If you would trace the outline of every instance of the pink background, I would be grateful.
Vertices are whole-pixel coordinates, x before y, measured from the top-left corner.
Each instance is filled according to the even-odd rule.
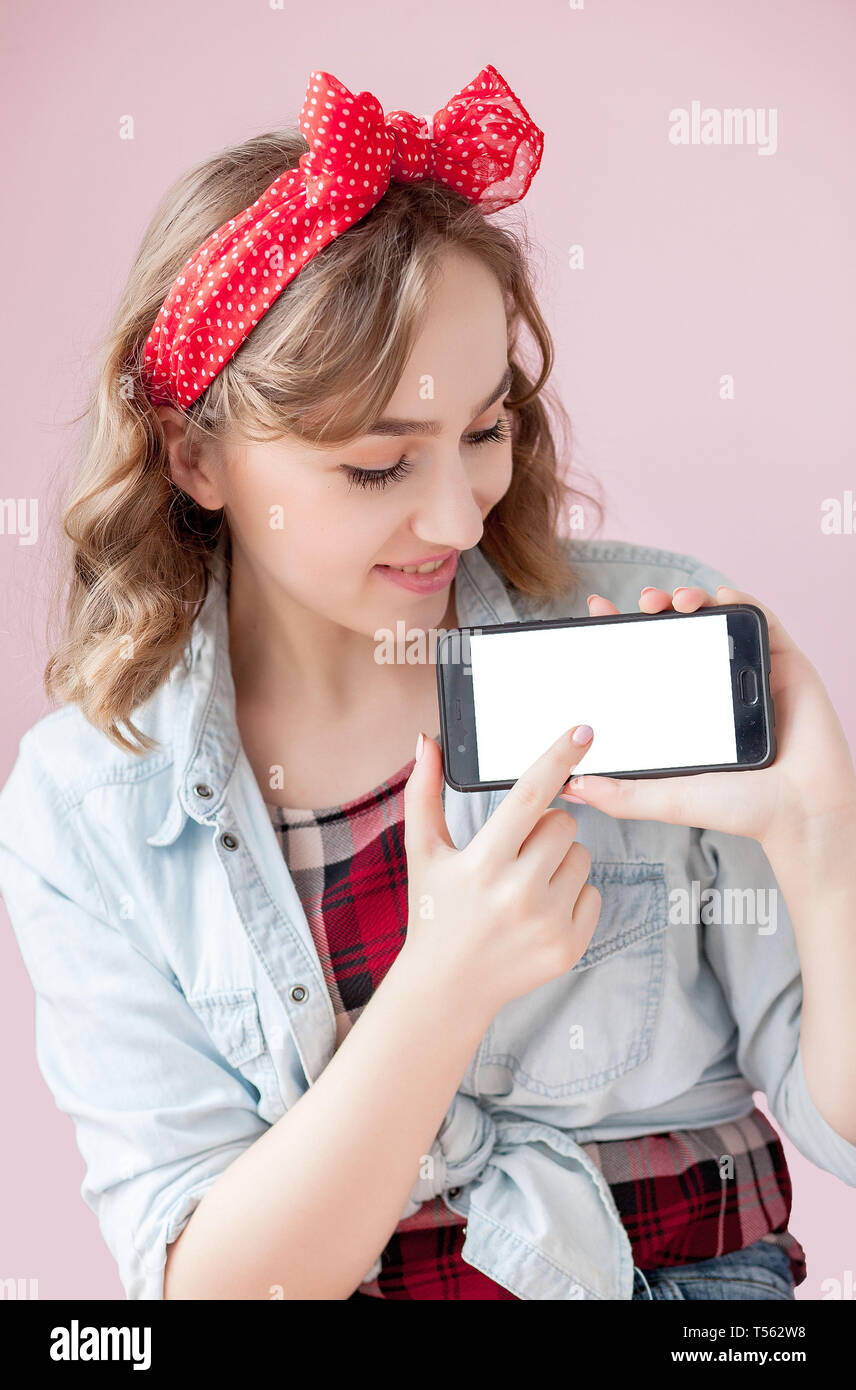
[[[696,554],[775,609],[821,671],[853,744],[856,722],[852,650],[856,535],[822,535],[821,503],[856,487],[852,447],[854,187],[849,139],[855,123],[856,10],[844,0],[733,0],[585,3],[435,0],[410,11],[397,0],[313,6],[227,0],[80,0],[74,4],[6,11],[2,89],[8,215],[2,228],[6,330],[0,342],[0,377],[6,397],[3,496],[39,499],[39,539],[33,546],[0,534],[0,656],[3,672],[0,779],[6,780],[21,733],[45,713],[43,614],[58,502],[77,457],[74,418],[84,407],[97,347],[144,227],[167,184],[195,160],[265,129],[295,124],[310,70],[327,68],[354,90],[372,90],[385,107],[433,112],[490,61],[502,72],[546,133],[545,160],[522,209],[536,244],[542,302],[559,350],[554,382],[576,424],[577,463],[605,485],[608,518],[601,534]],[[0,946],[0,1046],[7,1139],[0,1152],[3,1203],[0,1277],[37,1278],[40,1298],[122,1298],[115,1266],[79,1193],[83,1170],[69,1119],[57,1111],[36,1067],[32,1041],[32,992],[4,914]],[[822,1282],[855,1270],[856,1191],[811,1165],[785,1140],[795,1191],[792,1227],[807,1249],[809,1275],[797,1297],[820,1298]],[[671,146],[668,112],[692,104],[778,109],[778,151],[763,157],[752,146]],[[585,270],[568,269],[570,245],[584,246]],[[735,400],[718,398],[722,373],[735,376]],[[134,139],[119,139],[120,119],[134,116]]]

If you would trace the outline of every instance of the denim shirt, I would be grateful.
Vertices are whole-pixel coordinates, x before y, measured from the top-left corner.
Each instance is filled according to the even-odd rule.
[[[0,799],[0,885],[34,990],[37,1062],[59,1108],[72,1116],[86,1171],[80,1193],[96,1215],[129,1299],[162,1299],[166,1250],[223,1171],[309,1088],[335,1053],[335,1017],[310,929],[237,729],[223,571],[220,567],[186,646],[187,659],[133,717],[161,746],[141,757],[120,750],[70,705],[48,714],[26,732]],[[822,1118],[807,1089],[800,1050],[801,979],[793,929],[771,872],[758,842],[709,830],[611,818],[590,807],[572,807],[603,904],[592,940],[573,970],[504,1006],[492,1020],[468,1066],[402,1217],[436,1195],[467,1220],[463,1258],[522,1299],[631,1299],[632,1251],[609,1188],[580,1144],[724,1122],[748,1114],[758,1089],[787,1137],[815,1164],[856,1186],[856,1150]],[[454,589],[461,626],[587,614],[586,595],[595,590],[633,612],[643,585],[699,584],[711,591],[727,578],[688,556],[617,542],[569,542],[582,581],[572,596],[538,606],[509,590],[477,546],[461,556]],[[444,787],[449,834],[460,850],[508,792],[461,793]],[[701,908],[711,886],[739,910]]]

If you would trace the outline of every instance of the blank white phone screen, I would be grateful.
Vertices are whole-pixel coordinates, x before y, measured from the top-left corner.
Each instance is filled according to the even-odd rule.
[[[494,634],[473,632],[470,637],[479,781],[515,781],[565,730],[583,722],[594,727],[594,740],[575,772],[626,772],[737,763],[727,615],[703,614],[692,618],[595,624],[572,628],[545,628]]]

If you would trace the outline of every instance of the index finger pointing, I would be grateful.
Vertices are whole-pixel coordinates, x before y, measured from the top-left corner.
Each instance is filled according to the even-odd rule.
[[[592,730],[586,725],[579,725],[565,731],[517,780],[506,796],[474,838],[482,843],[491,855],[495,855],[504,863],[517,856],[524,841],[532,831],[544,812],[566,783],[573,770],[592,744]]]

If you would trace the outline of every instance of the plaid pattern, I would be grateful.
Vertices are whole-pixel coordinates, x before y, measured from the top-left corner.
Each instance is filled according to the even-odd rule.
[[[335,1012],[337,1047],[348,1033],[400,951],[406,935],[408,905],[406,860],[404,850],[403,811],[403,787],[414,765],[413,761],[379,788],[342,805],[313,811],[267,806],[308,921]]]
[[[788,1255],[795,1286],[806,1278],[805,1255],[800,1243],[787,1230],[792,1195],[790,1177],[780,1138],[758,1107],[745,1117],[711,1127],[649,1135],[624,1140],[580,1144],[602,1173],[610,1188],[632,1246],[636,1266],[643,1269],[689,1264],[742,1249],[762,1238],[780,1244]]]
[[[608,1182],[632,1247],[635,1266],[644,1270],[692,1263],[742,1249],[761,1238],[779,1243],[787,1252],[796,1285],[806,1278],[804,1251],[787,1229],[791,1206],[791,1183],[780,1138],[757,1107],[750,1115],[730,1123],[706,1128],[581,1144]],[[406,937],[408,898],[403,822],[405,784],[414,765],[413,760],[367,794],[340,805],[312,811],[268,805],[269,814],[307,917],[336,1015],[336,1046],[346,1036],[394,960]],[[399,1223],[382,1254],[380,1275],[360,1291],[380,1298],[510,1300],[516,1296],[462,1260],[466,1219],[449,1211],[439,1196]]]

